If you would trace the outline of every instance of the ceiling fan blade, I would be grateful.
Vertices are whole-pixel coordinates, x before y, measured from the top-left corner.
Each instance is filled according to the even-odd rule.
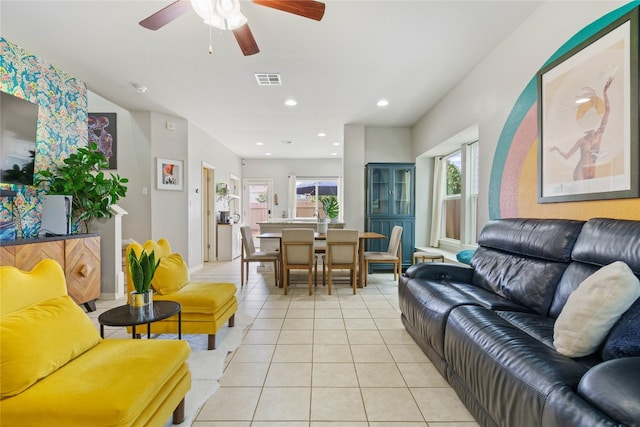
[[[325,4],[321,2],[312,0],[253,0],[254,3],[257,4],[297,15],[318,21],[322,20],[325,10]]]
[[[162,27],[183,15],[185,13],[192,9],[190,0],[178,0],[160,10],[139,22],[140,25],[151,30],[157,30]]]
[[[245,57],[246,56],[256,54],[260,51],[249,27],[248,24],[244,24],[244,25],[232,31]]]

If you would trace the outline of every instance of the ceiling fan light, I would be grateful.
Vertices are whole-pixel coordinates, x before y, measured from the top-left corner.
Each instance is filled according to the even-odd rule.
[[[229,17],[230,18],[225,19],[226,26],[228,30],[233,30],[243,26],[244,25],[248,22],[247,18],[239,11],[234,15]]]
[[[240,11],[240,5],[238,0],[191,0],[192,7],[197,14],[203,19],[205,24],[209,25],[222,30],[233,30],[239,28],[247,23],[247,19]]]
[[[211,0],[191,0],[191,5],[194,10],[202,19],[206,21],[211,18],[212,14],[214,13],[215,7],[215,3]]]
[[[204,20],[205,25],[206,24],[222,30],[227,30],[225,20],[218,15],[214,13],[211,16]]]
[[[228,18],[233,16],[240,12],[240,5],[238,0],[215,0],[215,9],[217,14],[225,18]]]

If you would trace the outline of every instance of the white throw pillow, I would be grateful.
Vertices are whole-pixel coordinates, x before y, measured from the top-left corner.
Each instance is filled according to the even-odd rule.
[[[569,297],[554,325],[554,346],[558,352],[569,357],[580,357],[594,353],[605,339],[610,330],[623,313],[627,310],[640,295],[640,281],[635,276],[627,264],[618,261],[601,268],[583,281]]]

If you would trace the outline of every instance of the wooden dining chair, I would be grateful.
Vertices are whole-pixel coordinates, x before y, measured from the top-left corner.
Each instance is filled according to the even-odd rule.
[[[275,281],[276,287],[278,284],[279,276],[280,254],[280,253],[276,251],[272,252],[256,251],[250,226],[242,226],[240,229],[241,233],[243,250],[241,252],[241,286],[244,286],[245,280],[248,281],[249,275],[249,264],[252,262],[273,262],[274,268]]]
[[[370,263],[393,263],[394,282],[401,273],[402,263],[402,257],[401,238],[403,227],[395,225],[392,230],[387,251],[383,252],[366,251],[364,254],[365,267],[365,276],[364,285],[367,285],[368,276]]]
[[[318,281],[318,261],[320,260],[322,264],[322,283],[324,287],[326,284],[326,248],[326,240],[316,239],[314,243],[315,262],[314,269],[314,283],[317,287]]]
[[[349,270],[351,284],[353,288],[353,294],[356,295],[356,278],[358,254],[359,231],[348,229],[332,229],[327,232],[326,246],[327,250],[326,257],[328,292],[331,296],[332,282],[332,278],[334,270]]]
[[[308,281],[309,295],[312,295],[312,278],[314,271],[315,258],[314,247],[314,230],[301,228],[295,229],[282,229],[282,249],[283,271],[283,282],[284,294],[287,295],[287,291],[290,279],[290,270],[308,270]]]

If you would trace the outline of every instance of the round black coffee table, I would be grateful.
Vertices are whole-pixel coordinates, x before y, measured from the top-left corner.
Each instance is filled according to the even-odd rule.
[[[181,339],[181,304],[171,301],[154,301],[152,305],[149,309],[144,309],[134,310],[128,305],[119,306],[109,310],[99,315],[98,320],[100,327],[100,335],[104,339],[104,326],[128,326],[132,327],[132,338],[136,339],[136,325],[147,324],[147,337],[150,338],[150,324],[154,322],[166,319],[178,314],[178,339]]]

